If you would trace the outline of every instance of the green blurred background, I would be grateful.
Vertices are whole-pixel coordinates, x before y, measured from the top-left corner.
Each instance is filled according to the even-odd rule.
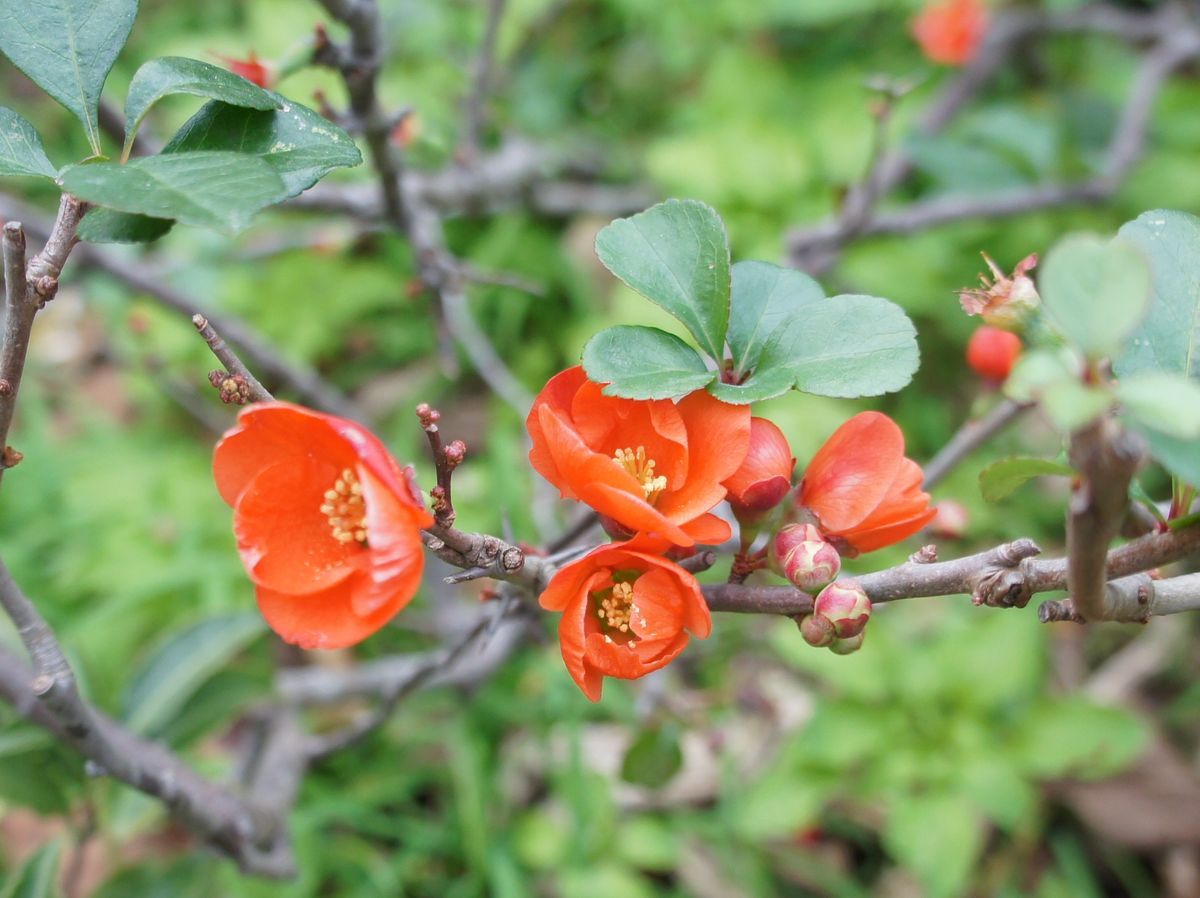
[[[1179,619],[1142,629],[1038,626],[1035,611],[978,610],[960,597],[903,602],[880,613],[860,654],[842,659],[804,646],[790,621],[719,615],[712,635],[663,673],[636,683],[607,682],[603,704],[589,705],[563,670],[551,621],[491,676],[465,689],[435,689],[408,699],[381,732],[309,773],[293,815],[300,874],[293,884],[246,880],[170,827],[155,802],[84,772],[77,758],[0,706],[0,883],[0,896],[25,895],[31,853],[44,846],[80,863],[77,896],[562,896],[566,898],[919,895],[1152,896],[1172,894],[1167,860],[1200,844],[1196,768],[1200,702],[1194,622]],[[954,72],[925,63],[906,29],[918,3],[892,0],[509,0],[500,32],[490,146],[514,133],[599,162],[601,181],[710,202],[727,221],[735,258],[782,259],[786,231],[828,217],[869,162],[873,75],[913,78],[918,85],[897,107],[891,140],[908,146],[918,169],[888,204],[952,193],[982,193],[1083,176],[1096,169],[1140,56],[1114,38],[1068,34],[1028,46],[940,137],[908,140],[911,123]],[[208,466],[213,442],[235,413],[217,402],[203,376],[214,364],[186,318],[72,262],[59,295],[38,321],[12,442],[26,458],[4,481],[0,533],[7,565],[56,628],[91,699],[218,778],[231,773],[230,727],[270,697],[280,645],[260,624]],[[471,446],[454,488],[461,525],[543,544],[573,516],[534,489],[520,416],[490,395],[464,355],[450,377],[404,241],[335,217],[270,211],[235,239],[180,226],[149,250],[117,250],[133,265],[255,325],[289,357],[312,364],[375,415],[381,436],[432,483],[412,405],[427,400],[443,410],[444,431]],[[878,406],[902,422],[913,458],[928,460],[965,418],[994,402],[962,360],[971,328],[952,291],[975,280],[985,249],[1006,268],[1072,229],[1107,231],[1155,206],[1200,212],[1200,87],[1191,71],[1170,80],[1154,111],[1147,153],[1110,202],[857,242],[822,280],[829,292],[873,293],[898,301],[918,324],[923,368],[902,395],[855,403],[792,395],[765,405],[802,462],[853,411]],[[576,358],[589,335],[613,322],[678,326],[603,273],[590,249],[601,215],[541,216],[520,207],[448,221],[450,249],[479,270],[512,272],[539,285],[541,296],[498,285],[471,288],[472,314],[530,393]],[[484,4],[467,0],[382,0],[389,49],[381,91],[387,105],[412,107],[419,123],[408,161],[421,169],[452,165],[463,98],[485,19]],[[308,0],[221,0],[197,5],[147,0],[105,94],[118,104],[137,65],[156,55],[281,57],[308,37],[322,13]],[[983,503],[975,480],[982,465],[1015,451],[1055,456],[1058,437],[1035,416],[974,455],[935,492],[968,507],[965,537],[940,543],[946,558],[1026,535],[1060,551],[1065,486],[1039,481],[997,506]],[[311,662],[334,667],[434,645],[440,613],[474,614],[479,588],[446,589],[435,569],[415,605],[359,649]],[[2,62],[0,97],[35,123],[59,166],[87,155],[77,123]],[[1158,662],[1121,708],[1087,695],[1090,674],[1134,639],[1158,639]],[[306,104],[318,89],[343,104],[335,73],[303,69],[277,88]],[[157,106],[148,128],[165,138],[200,105],[178,97]],[[1158,838],[1122,831],[1147,798],[1175,823]],[[9,180],[0,190],[52,211],[53,194]],[[864,571],[903,561],[911,544],[855,562]],[[313,726],[336,726],[358,705],[323,711]],[[1154,469],[1141,482],[1159,500],[1170,488]],[[1177,779],[1147,785],[1145,770],[1171,767]],[[334,175],[335,183],[369,183],[366,168]]]

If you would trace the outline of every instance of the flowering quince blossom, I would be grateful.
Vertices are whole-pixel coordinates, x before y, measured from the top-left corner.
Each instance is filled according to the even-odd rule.
[[[786,437],[774,423],[765,418],[753,417],[750,421],[749,448],[742,464],[734,474],[723,482],[727,492],[727,497],[736,517],[742,522],[752,521],[778,505],[791,488],[791,478],[795,463]]]
[[[962,308],[969,315],[980,315],[987,325],[1011,331],[1020,331],[1040,303],[1040,297],[1033,281],[1027,273],[1037,265],[1038,257],[1036,253],[1028,255],[1016,265],[1011,276],[1006,276],[994,261],[985,253],[981,254],[991,273],[991,278],[986,274],[979,275],[981,288],[964,288],[958,292]]]
[[[844,556],[852,557],[888,546],[917,532],[935,516],[936,510],[929,507],[929,495],[921,490],[923,474],[919,465],[904,456],[904,439],[899,427],[887,415],[869,411],[856,415],[840,426],[818,451],[807,468],[799,490],[798,505],[813,517],[820,530]]]
[[[540,597],[540,605],[547,610],[564,612],[559,625],[560,646],[567,670],[590,701],[600,700],[604,676],[633,680],[667,665],[686,647],[690,634],[706,639],[711,630],[710,612],[693,575],[661,555],[670,544],[641,534],[631,541],[605,544],[558,571]]]
[[[256,54],[252,49],[246,59],[239,59],[221,55],[219,57],[228,70],[265,89],[271,87],[273,79],[272,74],[267,65],[258,59]]]
[[[973,59],[984,36],[987,24],[987,10],[980,0],[940,0],[926,5],[912,22],[912,32],[927,59],[932,62],[955,66],[964,65]]]
[[[536,398],[526,423],[533,443],[529,456],[533,468],[559,489],[563,497],[585,502],[619,531],[656,535],[679,547],[719,543],[731,537],[730,525],[708,512],[726,496],[725,481],[735,474],[746,456],[750,437],[750,412],[748,406],[723,403],[701,389],[675,403],[669,400],[634,400],[603,396],[600,385],[588,381],[583,369],[577,366],[555,375]]]
[[[418,588],[424,564],[421,529],[433,523],[414,485],[411,468],[401,468],[375,436],[352,422],[280,401],[248,406],[216,446],[213,471],[220,496],[234,509],[234,529],[242,562],[255,585],[258,604],[269,625],[286,641],[308,648],[334,649],[356,644],[379,629],[411,600]]]

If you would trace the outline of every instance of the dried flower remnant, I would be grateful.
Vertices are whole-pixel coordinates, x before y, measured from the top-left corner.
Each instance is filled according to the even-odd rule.
[[[1016,265],[1011,276],[1007,276],[986,253],[981,253],[991,273],[991,277],[986,273],[979,274],[981,288],[965,288],[957,292],[963,309],[968,315],[980,315],[987,325],[1011,331],[1021,331],[1040,304],[1040,298],[1033,280],[1027,274],[1037,265],[1038,257],[1036,253],[1028,255]]]

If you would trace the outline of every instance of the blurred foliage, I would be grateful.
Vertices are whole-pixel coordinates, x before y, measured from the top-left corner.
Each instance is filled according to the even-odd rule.
[[[103,846],[98,896],[565,896],[863,896],[897,875],[914,877],[926,894],[1073,895],[1156,894],[1136,856],[1100,849],[1038,789],[1048,779],[1107,776],[1130,764],[1150,737],[1135,717],[1059,693],[1049,668],[1056,635],[1025,612],[967,609],[961,599],[931,599],[880,612],[862,652],[846,659],[804,647],[791,624],[721,616],[713,634],[664,675],[636,684],[611,683],[603,706],[589,707],[563,672],[554,639],[518,655],[465,700],[439,690],[410,699],[383,732],[310,773],[292,819],[301,873],[293,884],[253,882],[172,837],[156,804],[105,781],[88,781],[78,760],[0,706],[0,820],[8,843],[28,811],[66,821],[58,831],[78,835],[83,806],[94,809]],[[735,258],[779,259],[786,230],[827,216],[867,165],[872,129],[866,77],[880,73],[919,81],[897,110],[891,134],[914,154],[918,175],[895,199],[983,192],[1089,173],[1099,163],[1137,59],[1129,47],[1109,39],[1063,36],[1031,48],[942,136],[915,140],[910,125],[951,72],[929,68],[906,35],[911,0],[511,0],[500,34],[495,133],[515,131],[605,160],[604,177],[616,183],[645,176],[659,193],[709,201],[728,223]],[[89,698],[217,777],[232,773],[222,740],[238,715],[269,696],[276,644],[258,628],[224,508],[210,483],[211,419],[233,421],[204,385],[212,360],[184,318],[71,265],[61,293],[39,321],[12,441],[26,458],[5,480],[0,525],[6,563],[59,632]],[[150,251],[122,250],[126,259],[244,319],[378,412],[381,436],[430,479],[410,410],[420,399],[440,405],[446,430],[472,447],[454,489],[461,522],[485,531],[509,522],[520,539],[542,540],[520,418],[489,396],[462,357],[462,376],[448,376],[407,246],[387,234],[355,234],[346,223],[270,213],[237,240],[179,226]],[[858,242],[823,283],[827,291],[881,295],[899,302],[918,324],[923,366],[905,393],[868,404],[793,395],[764,404],[803,462],[847,415],[878,406],[900,419],[913,457],[930,458],[964,418],[988,405],[961,358],[971,327],[951,291],[974,281],[984,248],[1005,267],[1073,228],[1109,232],[1149,207],[1199,210],[1200,84],[1177,77],[1158,101],[1147,154],[1112,202]],[[448,224],[453,250],[479,270],[515,272],[542,285],[542,297],[495,285],[472,288],[473,314],[531,392],[576,358],[588,336],[615,322],[678,326],[602,274],[590,248],[601,219],[555,220],[518,210]],[[434,168],[452,160],[461,101],[484,20],[483,2],[383,1],[389,54],[381,93],[389,104],[413,106],[420,124],[411,164]],[[147,0],[108,88],[120,98],[139,62],[163,54],[283,57],[321,17],[310,0],[221,0],[197,5]],[[1043,478],[995,506],[982,503],[976,477],[985,464],[1017,451],[1053,458],[1059,441],[1035,419],[978,452],[937,490],[969,507],[969,537],[942,547],[951,555],[1030,535],[1049,551],[1061,546],[1063,485]],[[76,123],[8,67],[0,68],[4,100],[36,124],[56,165],[88,154]],[[434,575],[413,609],[355,653],[361,659],[420,648],[432,603],[472,602],[473,592],[448,593]],[[1195,744],[1200,696],[1195,657],[1164,674],[1161,693],[1169,732]],[[38,855],[0,850],[1,896],[56,894],[42,874],[59,841]],[[200,105],[194,98],[170,98],[153,109],[146,128],[165,137]],[[306,102],[317,89],[341,100],[333,73],[303,69],[280,88]],[[861,571],[902,561],[910,548],[896,547],[856,563]],[[1159,500],[1168,482],[1154,469],[1141,482]],[[54,197],[34,186],[27,198],[49,208]],[[367,180],[361,170],[334,174],[334,183]],[[1128,636],[1100,637],[1097,653]]]

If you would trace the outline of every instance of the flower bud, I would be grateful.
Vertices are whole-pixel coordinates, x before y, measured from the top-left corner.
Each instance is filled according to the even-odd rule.
[[[848,655],[858,651],[861,647],[865,639],[865,630],[852,637],[835,639],[828,646],[829,650],[835,654],[840,655]]]
[[[871,601],[854,579],[836,580],[820,592],[814,603],[814,613],[829,620],[840,640],[855,636],[863,632],[871,614]]]
[[[791,477],[795,462],[786,438],[777,426],[766,418],[751,418],[749,448],[743,463],[735,473],[723,483],[727,491],[727,498],[739,522],[753,522],[780,503],[791,487]]]
[[[1021,340],[1015,333],[985,325],[977,329],[968,342],[966,356],[969,365],[981,376],[994,383],[1003,383],[1007,378],[1021,352]]]
[[[840,570],[840,555],[834,547],[824,539],[817,527],[811,524],[791,524],[782,528],[770,542],[769,555],[772,568],[799,589],[813,594],[836,578]]]
[[[819,615],[809,614],[799,620],[798,625],[803,639],[810,645],[817,647],[824,647],[830,645],[836,637],[836,633],[832,624],[829,620]]]

